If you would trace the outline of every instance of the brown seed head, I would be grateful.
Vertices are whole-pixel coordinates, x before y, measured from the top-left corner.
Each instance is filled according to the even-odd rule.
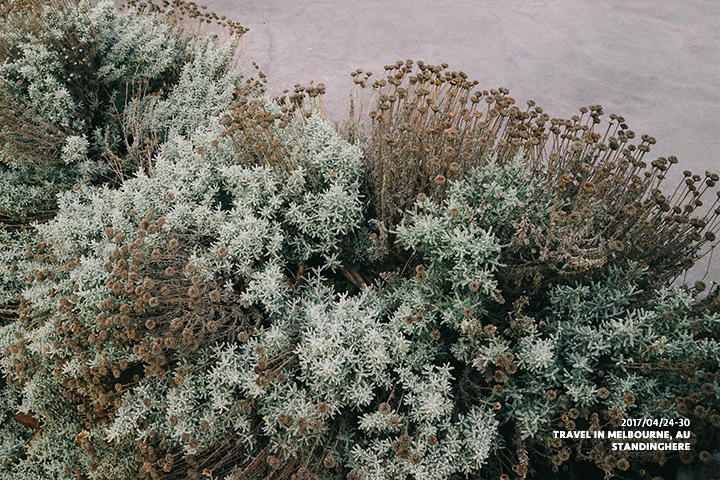
[[[400,422],[399,418],[397,416],[393,415],[386,421],[389,426],[394,428],[398,426]]]

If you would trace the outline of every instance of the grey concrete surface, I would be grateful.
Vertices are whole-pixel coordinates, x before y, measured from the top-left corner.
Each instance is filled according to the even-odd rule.
[[[681,161],[671,180],[673,188],[685,168],[701,173],[720,170],[720,2],[716,0],[553,0],[359,0],[209,0],[207,9],[229,17],[250,29],[240,42],[240,67],[249,72],[253,60],[267,76],[270,94],[276,95],[298,83],[307,84],[310,80],[327,85],[325,103],[331,120],[341,121],[346,113],[353,84],[349,73],[358,68],[382,75],[383,65],[408,58],[434,64],[447,62],[452,70],[463,70],[484,89],[505,86],[520,103],[532,98],[551,116],[570,117],[582,106],[601,103],[606,114],[615,113],[624,116],[629,126],[639,134],[646,133],[659,139],[651,153],[656,156],[676,155]],[[720,252],[716,252],[707,280],[720,279]],[[703,277],[707,263],[692,272],[692,277]]]

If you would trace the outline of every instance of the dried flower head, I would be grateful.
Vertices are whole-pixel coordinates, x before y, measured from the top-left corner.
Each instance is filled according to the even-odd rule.
[[[329,407],[327,403],[322,401],[316,405],[316,408],[320,414],[325,414],[329,412]]]

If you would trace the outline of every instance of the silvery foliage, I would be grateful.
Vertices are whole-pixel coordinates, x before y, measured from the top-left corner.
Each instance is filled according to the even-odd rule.
[[[486,461],[496,442],[498,422],[486,408],[472,407],[469,412],[459,414],[454,418],[448,418],[441,422],[426,423],[418,425],[417,440],[412,441],[408,448],[422,460],[416,464],[411,461],[398,461],[396,456],[390,451],[392,443],[398,439],[399,435],[395,435],[388,439],[375,439],[366,447],[356,444],[351,452],[358,465],[356,470],[366,478],[381,480],[388,480],[400,478],[414,478],[426,480],[434,479],[467,478],[468,474],[479,471]],[[432,446],[423,440],[431,435],[443,439]]]
[[[510,211],[522,204],[527,194],[528,187],[523,185],[524,175],[523,156],[519,154],[508,166],[500,167],[491,160],[486,166],[471,170],[465,179],[454,184],[448,194],[448,198],[441,204],[430,198],[422,198],[417,201],[410,218],[398,227],[398,240],[405,246],[413,250],[422,271],[410,282],[402,286],[402,300],[396,316],[399,321],[408,316],[418,315],[429,322],[415,322],[405,327],[415,333],[429,332],[441,324],[461,334],[461,339],[455,346],[457,357],[468,360],[470,342],[465,340],[476,338],[481,330],[481,318],[488,303],[500,300],[500,292],[493,273],[503,266],[500,261],[501,245],[492,232],[494,225],[489,219],[504,219]]]
[[[449,350],[458,360],[471,361],[492,386],[492,373],[497,370],[505,371],[508,360],[513,362],[518,372],[505,375],[502,394],[487,393],[486,402],[499,401],[498,420],[514,424],[521,440],[551,438],[551,421],[572,406],[598,411],[616,406],[628,416],[659,412],[657,400],[689,394],[694,388],[671,368],[656,368],[660,361],[684,362],[692,356],[717,368],[718,342],[709,334],[720,320],[709,312],[693,313],[694,298],[687,290],[663,288],[655,292],[638,306],[644,269],[636,264],[611,268],[603,278],[583,284],[554,287],[549,293],[549,302],[538,318],[519,318],[518,323],[529,322],[515,331],[496,331],[483,328],[507,320],[487,315],[494,302],[504,302],[492,273],[501,267],[499,249],[511,247],[497,244],[492,232],[514,218],[531,199],[538,186],[526,176],[526,167],[520,155],[506,166],[498,166],[493,162],[469,172],[465,179],[455,184],[442,204],[427,198],[417,202],[412,217],[398,229],[398,239],[415,251],[415,256],[426,271],[414,279],[399,283],[394,298],[399,306],[393,319],[406,333],[422,338],[436,328],[444,336],[460,335]],[[636,405],[625,403],[624,396],[631,393],[637,397]],[[642,364],[655,365],[647,375],[639,373]],[[599,388],[609,389],[608,399],[598,397]],[[418,348],[418,354],[427,359],[428,350]],[[469,287],[471,281],[477,282],[474,293]],[[562,408],[555,397],[564,397]]]
[[[96,73],[100,82],[108,87],[117,104],[127,88],[140,93],[150,83],[166,77],[166,72],[186,63],[180,75],[176,93],[169,84],[170,93],[154,111],[172,132],[191,132],[206,122],[212,112],[227,105],[240,75],[228,73],[234,50],[232,42],[215,49],[210,38],[189,42],[186,35],[151,17],[118,13],[111,2],[103,2],[81,14],[71,14],[67,17],[47,15],[48,35],[59,36],[70,20],[82,39],[97,43],[101,62]],[[36,232],[32,227],[17,231],[0,229],[0,305],[16,303],[17,293],[23,293],[33,304],[35,314],[51,316],[37,328],[22,334],[28,339],[27,352],[3,357],[2,366],[5,371],[18,359],[58,352],[56,333],[52,331],[52,317],[58,309],[50,291],[69,292],[74,280],[81,286],[83,299],[91,309],[103,291],[101,258],[109,253],[108,245],[96,238],[98,222],[110,222],[123,202],[132,202],[132,193],[112,199],[113,192],[104,188],[83,187],[83,192],[65,195],[60,202],[72,227],[66,230],[61,224],[47,226],[48,238],[54,238],[52,261],[44,266],[54,270],[77,254],[82,265],[71,275],[50,286],[50,282],[28,287],[25,278],[38,271],[37,255],[27,254],[47,244],[41,240],[45,232]],[[111,146],[103,143],[107,137],[103,131],[89,131],[77,113],[80,108],[62,81],[57,55],[37,38],[22,32],[6,40],[17,43],[19,53],[16,59],[0,66],[0,76],[21,78],[27,103],[63,129],[80,133],[67,137],[61,153],[62,168],[29,167],[13,161],[12,152],[2,152],[6,167],[0,167],[0,211],[5,215],[32,215],[54,203],[58,188],[66,188],[76,182],[94,181],[108,171],[104,161],[91,155],[88,150],[90,145],[100,149]],[[66,405],[58,392],[58,385],[46,363],[38,369],[38,373],[19,391],[12,387],[2,387],[2,413],[24,412],[39,418],[43,426],[27,445],[28,433],[14,421],[3,423],[2,478],[71,478],[66,470],[82,453],[75,439],[81,425],[72,405]],[[126,458],[106,452],[105,457],[120,478],[137,471],[130,448]],[[2,349],[16,341],[17,322],[3,327]],[[177,111],[192,107],[193,116],[179,117]],[[67,369],[79,368],[79,361],[68,362]],[[119,81],[123,92],[111,90]],[[141,183],[150,179],[140,176],[136,181]],[[138,120],[127,114],[126,122]],[[109,208],[103,214],[94,208]],[[172,115],[177,119],[174,124],[168,120]],[[4,30],[11,37],[16,32]],[[86,314],[81,320],[90,321]]]
[[[194,41],[186,34],[151,15],[137,15],[132,11],[120,14],[109,0],[92,7],[85,5],[69,7],[62,13],[49,9],[39,35],[30,29],[3,29],[4,41],[16,46],[14,57],[0,64],[0,88],[5,99],[21,98],[25,110],[47,122],[49,131],[57,131],[59,166],[48,158],[28,159],[14,151],[11,144],[0,145],[0,208],[4,215],[34,217],[54,208],[54,195],[80,181],[99,182],[111,172],[107,159],[99,156],[101,152],[117,151],[128,138],[138,145],[142,140],[138,134],[152,132],[161,142],[167,138],[170,131],[191,132],[211,112],[227,105],[240,76],[229,72],[236,43],[233,38],[220,47],[214,47],[214,38],[208,37]],[[62,48],[73,49],[78,58],[87,55],[88,78],[75,79],[64,64]],[[69,41],[62,35],[72,30],[74,40]],[[87,111],[91,111],[96,124],[91,124]],[[91,106],[93,94],[100,103]],[[15,132],[10,135],[22,136],[25,132]],[[86,95],[96,89],[99,93]]]
[[[640,292],[636,286],[645,271],[634,264],[625,269],[614,268],[600,281],[586,285],[555,287],[552,292],[552,309],[542,329],[534,325],[514,342],[499,336],[481,341],[473,364],[482,371],[491,370],[498,359],[512,353],[519,368],[504,386],[504,396],[509,400],[503,416],[516,424],[522,439],[549,437],[553,428],[550,422],[564,412],[570,405],[597,411],[617,406],[627,416],[644,414],[657,415],[663,414],[657,403],[659,399],[687,395],[693,388],[673,368],[656,368],[662,359],[678,362],[686,361],[691,356],[717,366],[719,342],[711,337],[697,338],[711,331],[720,321],[718,317],[707,312],[698,315],[692,314],[693,297],[684,289],[662,289],[655,294],[652,308],[641,308],[632,306]],[[564,408],[552,400],[556,396],[565,395],[568,402]],[[655,365],[650,373],[639,374],[642,364]],[[637,398],[637,403],[629,404],[623,399],[630,392]],[[609,390],[608,399],[597,396],[600,387]],[[549,390],[555,392],[552,397],[548,397]]]
[[[11,421],[9,417],[8,419],[0,424],[0,471],[8,470],[17,457],[23,453],[25,449],[25,444],[31,435],[19,422]],[[9,412],[17,412],[19,395],[15,388],[11,386],[0,389],[0,412],[6,414]]]
[[[0,228],[0,306],[14,301],[19,290],[25,283],[27,276],[34,272],[36,268],[31,255],[27,255],[28,247],[40,242],[36,238],[29,230],[11,231]]]
[[[607,404],[628,412],[638,408],[654,410],[658,407],[650,402],[636,406],[624,404],[622,397],[627,393],[633,393],[640,398],[658,398],[681,395],[689,384],[671,369],[658,369],[647,375],[640,375],[637,368],[643,364],[657,365],[662,358],[672,362],[683,362],[692,356],[717,363],[719,343],[717,339],[702,334],[711,331],[720,321],[717,316],[707,311],[695,314],[691,311],[695,299],[687,290],[663,288],[655,292],[651,308],[636,308],[631,305],[640,292],[637,285],[645,270],[635,265],[626,270],[612,269],[604,281],[584,286],[555,288],[553,299],[556,313],[547,327],[550,334],[557,338],[560,347],[555,354],[558,364],[565,365],[556,380],[565,385],[574,401],[581,405],[591,405],[599,400],[587,390],[605,387],[611,392]],[[596,385],[592,380],[597,370],[607,370],[608,378],[604,385]],[[579,344],[580,339],[587,347],[580,351],[569,346]]]
[[[173,85],[166,96],[141,96],[132,100],[126,108],[124,121],[126,130],[141,129],[147,135],[156,135],[161,142],[167,140],[174,132],[188,137],[200,126],[204,124],[209,114],[216,110],[225,108],[232,100],[234,91],[243,77],[239,72],[230,70],[236,46],[236,40],[230,39],[220,46],[216,46],[216,38],[212,35],[208,35],[194,42],[188,52],[189,61],[183,65],[177,83]]]

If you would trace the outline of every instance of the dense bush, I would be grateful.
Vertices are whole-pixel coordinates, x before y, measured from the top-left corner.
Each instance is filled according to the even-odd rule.
[[[139,17],[98,7],[62,7],[46,21],[75,31],[62,19],[106,19],[104,28],[137,29],[136,43],[187,41],[172,85],[161,93],[128,97],[121,115],[66,109],[68,130],[54,148],[60,159],[80,149],[84,160],[110,169],[88,129],[96,113],[103,121],[93,127],[119,132],[115,154],[137,168],[114,184],[78,177],[77,163],[52,162],[48,153],[17,148],[31,129],[20,128],[3,138],[9,174],[39,164],[69,176],[68,185],[50,187],[37,178],[5,177],[16,189],[44,185],[52,219],[21,229],[10,223],[0,230],[2,387],[0,391],[0,478],[164,478],[377,479],[548,478],[569,464],[589,472],[632,478],[662,475],[679,462],[704,464],[709,476],[718,439],[720,301],[717,287],[698,300],[704,284],[672,289],[669,283],[699,258],[718,230],[718,200],[694,217],[718,178],[709,172],[704,179],[689,174],[672,196],[658,190],[672,158],[645,164],[643,157],[655,140],[644,135],[638,145],[620,116],[603,125],[598,105],[569,120],[551,119],[534,105],[520,111],[505,89],[476,93],[464,73],[399,61],[375,85],[377,98],[365,126],[358,120],[344,130],[349,142],[303,100],[318,104],[324,87],[298,88],[288,99],[268,99],[258,84],[227,72],[234,50],[163,25],[154,6]],[[605,444],[553,438],[552,430],[611,430],[627,418],[690,418],[693,451],[650,455],[612,451]],[[109,71],[126,67],[125,59],[105,52],[97,58]],[[25,60],[25,53],[3,63],[8,72]],[[357,86],[366,88],[369,76],[355,73]],[[6,116],[21,115],[8,104]],[[168,48],[151,52],[163,59]]]
[[[0,48],[6,55],[0,73],[0,113],[4,127],[0,137],[0,221],[4,228],[0,233],[8,255],[0,269],[0,301],[5,302],[13,297],[18,279],[26,278],[23,228],[33,221],[42,221],[56,215],[56,195],[77,185],[120,181],[139,167],[152,174],[152,155],[171,132],[189,134],[218,108],[227,106],[241,77],[230,70],[236,42],[229,41],[218,47],[211,36],[196,40],[182,29],[158,21],[157,15],[123,14],[116,12],[112,3],[105,2],[89,10],[87,6],[43,9],[34,13],[32,3],[17,11],[5,11],[7,24],[0,38]]]
[[[112,2],[104,2],[95,7],[15,2],[5,10],[0,38],[0,52],[3,62],[0,72],[0,116],[3,126],[0,136],[0,221],[17,226],[54,216],[56,194],[78,182],[99,183],[110,180],[120,180],[139,166],[151,169],[150,158],[158,143],[163,141],[170,128],[187,128],[199,121],[205,110],[228,104],[236,79],[227,73],[235,43],[231,39],[221,49],[211,48],[212,40],[197,41],[186,29],[156,20],[172,16],[117,13]],[[176,114],[181,107],[186,113],[182,121]]]

